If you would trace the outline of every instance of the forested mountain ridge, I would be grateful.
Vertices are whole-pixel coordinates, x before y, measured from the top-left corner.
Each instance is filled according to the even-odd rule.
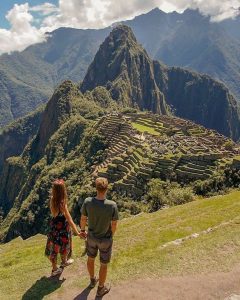
[[[21,52],[15,52],[12,54],[4,54],[0,56],[0,85],[1,89],[0,104],[0,126],[9,124],[13,120],[23,116],[33,111],[40,105],[47,102],[57,85],[61,83],[63,80],[70,79],[76,82],[80,81],[83,77],[89,64],[97,51],[99,45],[107,34],[108,30],[84,30],[68,28],[60,28],[51,33],[46,34],[48,41],[27,47],[29,48]]]

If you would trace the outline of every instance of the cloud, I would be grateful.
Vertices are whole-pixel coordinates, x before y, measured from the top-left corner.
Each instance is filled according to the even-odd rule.
[[[132,18],[137,15],[144,13],[156,7],[168,12],[174,10],[181,12],[188,8],[199,9],[202,14],[211,16],[212,21],[217,22],[228,18],[232,18],[239,14],[240,0],[156,0],[92,0],[59,0],[58,6],[46,2],[40,5],[31,6],[27,3],[19,5],[15,4],[11,10],[7,13],[6,17],[11,26],[10,30],[0,29],[0,53],[9,52],[16,50],[21,50],[34,43],[44,41],[44,33],[62,27],[87,28],[103,28],[115,22]],[[34,12],[37,16],[33,17]]]
[[[43,25],[49,28],[59,27],[61,26],[81,28],[98,28],[103,27],[109,24],[109,20],[106,19],[106,15],[108,7],[110,1],[108,0],[59,0],[59,12],[57,15],[53,15],[48,17],[43,21]]]
[[[46,3],[39,5],[37,5],[32,7],[31,6],[29,10],[33,12],[37,12],[42,14],[44,16],[50,15],[51,14],[59,12],[59,8],[54,5],[55,4],[49,3],[46,2]]]
[[[198,9],[202,14],[211,16],[211,21],[216,22],[221,21],[228,18],[234,18],[238,13],[239,15],[240,0],[176,0],[151,0],[147,1],[141,0],[132,0],[128,1],[126,6],[126,0],[122,0],[120,1],[106,1],[108,2],[106,14],[108,20],[119,19],[124,19],[127,17],[132,17],[138,13],[145,12],[155,7],[159,7],[161,9],[165,11],[174,11],[183,12],[186,8]]]
[[[44,40],[44,36],[40,30],[30,24],[33,22],[33,16],[29,12],[29,7],[28,3],[20,5],[15,4],[13,8],[7,13],[6,17],[9,22],[11,26],[11,30],[0,29],[0,46],[1,44],[0,53],[15,51],[13,50],[22,50],[28,46],[28,45],[36,43]]]
[[[80,28],[99,28],[107,26],[117,21],[129,19],[139,14],[144,13],[156,7],[168,12],[174,10],[181,12],[188,8],[196,9],[198,8],[202,14],[211,16],[211,20],[216,22],[228,18],[234,18],[239,11],[238,9],[240,6],[240,0],[180,0],[127,0],[117,0],[119,1],[111,0],[59,0],[59,10],[58,14],[47,17],[44,21],[43,24],[49,28],[64,26]]]
[[[211,20],[214,22],[218,22],[228,18],[233,18],[237,16],[239,14],[240,0],[220,0],[222,1],[216,0],[189,0],[191,1],[186,0],[182,1],[170,0],[169,2],[175,4],[177,8],[182,9],[190,8],[195,9],[199,9],[200,12],[205,15],[211,16]]]

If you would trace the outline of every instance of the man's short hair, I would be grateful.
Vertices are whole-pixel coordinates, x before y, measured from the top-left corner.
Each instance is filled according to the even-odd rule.
[[[108,188],[108,180],[106,178],[102,177],[98,177],[95,182],[96,187],[97,191],[101,192],[105,192]]]

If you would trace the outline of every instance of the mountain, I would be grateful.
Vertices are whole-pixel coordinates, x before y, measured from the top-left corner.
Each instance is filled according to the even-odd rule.
[[[239,145],[221,134],[187,120],[166,114],[168,107],[165,101],[173,106],[178,114],[188,112],[204,118],[206,112],[211,111],[221,118],[225,128],[225,114],[235,112],[231,105],[234,100],[223,85],[206,76],[201,75],[179,68],[170,68],[156,61],[151,61],[146,52],[137,42],[130,28],[124,25],[120,25],[112,30],[101,46],[80,87],[69,80],[64,81],[55,91],[39,117],[38,128],[34,127],[24,139],[25,147],[20,155],[6,158],[0,175],[0,240],[6,242],[20,235],[25,238],[40,232],[45,233],[48,225],[49,211],[49,192],[53,179],[64,178],[68,188],[70,209],[74,219],[79,218],[79,209],[84,199],[94,192],[92,182],[96,176],[107,177],[110,183],[109,198],[117,201],[121,211],[128,215],[138,213],[145,209],[155,211],[163,206],[184,203],[193,199],[195,194],[208,195],[232,187],[238,187],[240,183]],[[25,120],[23,125],[18,128],[27,128],[35,119],[37,112]],[[149,86],[143,86],[142,77],[150,86],[152,93],[148,93]],[[3,142],[2,149],[7,148],[8,142],[7,137]],[[146,107],[158,113],[143,111]],[[105,77],[99,74],[99,64]],[[124,79],[126,86],[117,84]]]
[[[84,92],[91,90],[98,86],[106,86],[112,96],[112,98],[122,105],[132,107],[137,107],[142,110],[146,109],[161,114],[167,114],[168,110],[163,93],[159,89],[155,81],[154,74],[153,63],[146,52],[138,43],[131,29],[126,26],[117,26],[110,34],[101,45],[92,63],[89,68],[85,77],[81,85],[81,91]]]
[[[1,89],[0,104],[0,126],[6,125],[17,118],[21,117],[34,110],[40,105],[47,102],[57,85],[64,80],[69,79],[78,82],[84,75],[88,66],[95,54],[99,45],[107,34],[107,30],[82,30],[66,28],[61,28],[53,32],[46,34],[47,41],[29,47],[25,50],[21,52],[14,52],[12,55],[4,54],[0,56],[0,85]]]
[[[209,18],[201,15],[199,11],[187,10],[181,14],[175,12],[165,13],[157,8],[147,13],[122,23],[131,27],[137,39],[148,52],[151,58],[159,60],[170,66],[180,66],[208,74],[225,83],[232,93],[240,100],[239,84],[240,80],[240,37],[238,31],[240,17],[233,20],[228,20],[218,23],[211,23]],[[52,94],[55,87],[61,82],[66,79],[78,82],[83,79],[89,65],[93,59],[100,45],[110,32],[111,28],[96,30],[86,30],[66,28],[61,28],[46,35],[46,41],[29,47],[22,52],[9,55],[5,54],[0,57],[0,85],[1,89],[0,102],[0,125],[7,125],[12,121],[32,111],[41,104],[46,102]]]
[[[146,109],[156,113],[167,114],[168,110],[166,103],[171,105],[177,116],[192,120],[208,128],[214,129],[236,140],[240,137],[240,121],[239,108],[237,102],[226,87],[221,83],[216,81],[205,75],[201,75],[181,68],[168,67],[156,61],[151,60],[144,49],[139,45],[131,29],[125,25],[119,25],[113,29],[110,34],[101,45],[92,63],[89,68],[80,88],[83,93],[88,90],[91,90],[100,85],[105,86],[117,102],[126,106],[137,107],[142,110]]]

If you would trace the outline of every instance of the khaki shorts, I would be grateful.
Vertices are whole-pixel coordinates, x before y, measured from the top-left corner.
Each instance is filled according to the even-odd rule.
[[[106,239],[96,239],[92,237],[88,236],[87,239],[86,247],[87,251],[87,256],[93,258],[95,258],[97,255],[99,249],[100,257],[100,262],[104,264],[106,264],[110,262],[112,253],[112,246],[113,242],[112,238]]]

